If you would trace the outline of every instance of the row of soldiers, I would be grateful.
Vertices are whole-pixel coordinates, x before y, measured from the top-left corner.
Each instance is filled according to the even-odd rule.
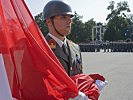
[[[104,43],[96,44],[79,44],[81,51],[82,52],[101,52],[99,51],[108,52],[133,52],[133,42],[102,42]]]

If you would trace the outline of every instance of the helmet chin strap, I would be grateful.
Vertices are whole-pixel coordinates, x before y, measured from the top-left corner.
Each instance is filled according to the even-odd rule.
[[[64,37],[65,36],[61,34],[56,28],[54,24],[53,18],[50,18],[50,19],[55,30],[60,36]]]

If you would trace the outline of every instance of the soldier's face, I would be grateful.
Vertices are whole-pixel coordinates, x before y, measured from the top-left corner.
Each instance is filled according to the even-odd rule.
[[[72,20],[70,15],[62,15],[58,16],[55,16],[54,19],[54,23],[55,27],[58,31],[59,33],[65,36],[69,34],[70,34],[71,28],[71,24]]]

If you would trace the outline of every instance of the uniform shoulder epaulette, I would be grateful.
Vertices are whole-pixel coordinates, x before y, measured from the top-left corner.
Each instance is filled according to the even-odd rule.
[[[56,43],[54,39],[50,39],[48,43],[51,49],[55,49],[56,47]]]

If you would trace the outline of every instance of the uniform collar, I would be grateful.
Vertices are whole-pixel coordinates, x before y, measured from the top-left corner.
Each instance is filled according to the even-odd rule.
[[[48,33],[49,36],[55,40],[60,47],[62,47],[63,44],[67,45],[67,43],[66,40],[67,42],[66,36],[63,42],[62,40],[61,40],[56,37],[50,33]]]

